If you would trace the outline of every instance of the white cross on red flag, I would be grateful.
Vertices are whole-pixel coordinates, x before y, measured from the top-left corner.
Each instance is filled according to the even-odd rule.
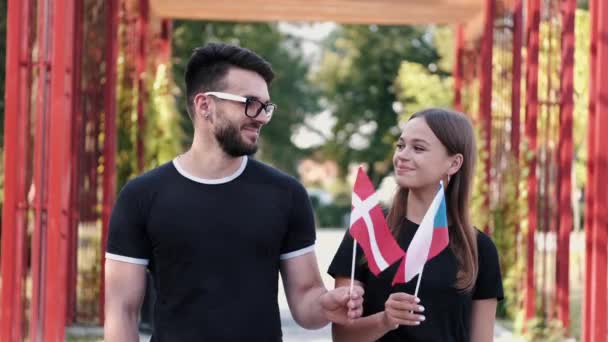
[[[381,272],[404,256],[404,252],[396,242],[388,227],[374,187],[371,181],[361,167],[359,167],[352,195],[352,210],[350,220],[350,234],[357,242],[361,247],[365,255],[370,270],[373,274],[377,275]]]

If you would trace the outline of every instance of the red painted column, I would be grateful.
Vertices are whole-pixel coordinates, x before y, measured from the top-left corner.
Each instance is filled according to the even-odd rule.
[[[106,39],[107,45],[105,51],[106,76],[104,105],[105,115],[103,157],[104,162],[103,183],[102,216],[102,256],[105,255],[107,240],[107,235],[109,220],[116,193],[116,120],[117,107],[116,96],[117,70],[118,46],[118,26],[119,20],[118,16],[119,0],[108,0],[106,10],[107,19],[106,30]],[[101,268],[100,311],[100,318],[102,325],[104,320],[105,294],[105,257],[103,257]]]
[[[597,52],[596,91],[596,116],[595,120],[596,136],[595,153],[592,157],[596,167],[594,181],[591,189],[595,194],[595,209],[593,213],[593,231],[592,242],[593,248],[591,282],[592,305],[590,315],[592,319],[591,326],[591,341],[596,342],[608,340],[607,315],[608,294],[607,290],[608,258],[607,254],[608,232],[608,193],[605,181],[608,176],[608,150],[604,147],[608,146],[608,137],[606,133],[608,129],[608,88],[599,86],[602,81],[608,79],[608,3],[604,1],[599,1],[597,22],[598,28]]]
[[[54,0],[52,4],[52,41],[50,99],[48,105],[50,114],[48,143],[49,141],[48,198],[48,220],[44,271],[46,278],[44,289],[44,318],[44,341],[64,341],[64,336],[67,298],[58,294],[66,293],[67,283],[67,273],[69,222],[69,213],[71,169],[72,115],[73,111],[72,96],[73,87],[74,9],[74,0]]]
[[[556,293],[557,315],[564,328],[568,330],[570,325],[569,304],[569,262],[570,234],[572,230],[573,222],[572,202],[571,193],[573,149],[573,117],[574,59],[575,39],[574,32],[576,0],[564,0],[562,15],[562,35],[560,101],[560,126],[558,146],[559,172],[558,195],[559,193],[558,210],[559,218],[558,223],[558,234],[556,259]]]
[[[1,265],[3,285],[0,300],[0,341],[22,341],[24,337],[24,314],[26,259],[27,255],[26,240],[27,218],[27,176],[30,165],[28,158],[30,131],[31,64],[30,15],[32,8],[30,1],[9,0],[7,4],[7,25],[6,82],[5,93],[0,95],[5,96],[4,145],[4,163],[5,167],[4,180],[4,201],[2,217],[2,246]]]
[[[482,135],[484,143],[486,158],[484,162],[485,170],[485,184],[491,184],[491,159],[492,112],[491,108],[492,98],[492,57],[495,5],[495,0],[486,0],[484,10],[484,31],[481,43],[480,64],[479,80],[480,86],[479,115],[482,122]],[[489,191],[486,192],[484,204],[486,209],[489,209]],[[490,231],[487,224],[484,229],[486,233]]]
[[[463,111],[462,102],[463,68],[463,61],[464,39],[464,28],[463,24],[458,24],[455,29],[455,49],[454,68],[453,72],[454,84],[454,105],[455,110],[462,112]]]
[[[50,96],[51,42],[52,23],[50,6],[52,1],[46,0],[37,1],[37,9],[38,31],[36,40],[38,53],[36,62],[37,76],[35,105],[34,168],[33,176],[34,180],[32,190],[34,194],[34,229],[32,233],[31,248],[31,266],[32,292],[30,310],[29,337],[31,342],[45,341],[43,321],[46,301],[44,300],[46,281],[46,256],[48,225],[48,213],[47,209],[48,197],[49,141],[49,123],[51,119],[49,111]]]
[[[581,342],[591,342],[591,323],[593,319],[591,315],[592,299],[592,269],[593,247],[592,241],[594,224],[595,194],[594,190],[596,165],[594,158],[596,151],[596,137],[597,133],[595,125],[596,115],[596,104],[597,100],[596,93],[597,52],[598,30],[598,0],[589,0],[590,18],[590,47],[589,94],[587,148],[587,168],[585,194],[584,224],[585,234],[585,257],[584,288],[581,330]]]
[[[149,19],[149,5],[148,0],[140,0],[138,8],[137,37],[136,79],[137,85],[137,119],[136,148],[138,171],[141,172],[145,169],[145,159],[144,140],[146,123],[144,109],[147,98],[146,80],[147,58],[148,25]]]
[[[520,118],[521,96],[521,75],[522,53],[523,18],[522,0],[515,0],[513,7],[513,29],[512,52],[512,86],[511,109],[512,113],[511,120],[511,147],[515,161],[519,160],[520,150],[520,138],[521,122]]]
[[[538,220],[537,215],[537,179],[536,175],[537,133],[538,99],[538,79],[539,45],[540,7],[540,0],[528,0],[527,43],[527,47],[528,51],[526,61],[526,116],[525,133],[528,144],[528,150],[533,155],[529,162],[528,189],[528,227],[526,243],[527,245],[527,255],[526,268],[524,309],[526,321],[533,318],[535,314],[536,303],[535,299],[534,268],[535,238],[535,233]]]
[[[68,325],[75,321],[77,296],[76,297],[77,271],[78,227],[80,214],[80,191],[79,187],[81,174],[80,170],[82,163],[84,139],[83,136],[84,131],[82,101],[84,95],[81,82],[82,72],[83,38],[84,27],[83,12],[84,10],[82,1],[75,1],[74,16],[73,74],[72,105],[73,103],[72,128],[71,157],[70,163],[71,167],[70,194],[68,236],[67,280],[66,295],[67,300],[66,315],[66,321]]]

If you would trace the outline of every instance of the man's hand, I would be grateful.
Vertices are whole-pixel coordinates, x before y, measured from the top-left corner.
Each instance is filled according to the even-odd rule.
[[[415,326],[420,324],[425,318],[422,314],[416,314],[424,311],[424,307],[418,304],[419,303],[419,299],[407,293],[398,292],[390,295],[388,299],[385,303],[384,320],[386,327],[390,330],[398,328],[399,325],[406,325]]]
[[[364,291],[362,287],[355,285],[353,288],[352,293],[350,293],[350,287],[346,286],[336,288],[325,293],[321,297],[321,304],[324,315],[330,322],[341,324],[348,324],[352,319],[359,318],[363,312],[363,297]]]

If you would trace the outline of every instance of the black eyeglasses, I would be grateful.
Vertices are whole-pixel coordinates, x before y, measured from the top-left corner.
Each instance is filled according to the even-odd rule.
[[[220,92],[207,92],[203,95],[210,95],[216,97],[220,99],[238,102],[245,103],[245,116],[252,118],[256,118],[263,110],[267,119],[270,120],[276,108],[276,105],[270,102],[264,103],[254,98],[245,97],[228,93]]]

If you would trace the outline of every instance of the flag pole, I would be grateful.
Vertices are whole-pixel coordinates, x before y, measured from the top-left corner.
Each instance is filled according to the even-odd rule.
[[[352,256],[351,275],[350,288],[349,292],[349,296],[353,295],[352,294],[354,283],[355,264],[356,256],[356,241],[357,240],[353,239],[353,249]]]
[[[418,297],[419,287],[420,287],[421,279],[423,273],[424,267],[424,263],[422,267],[422,268],[418,276],[417,282],[414,295],[416,297]]]

